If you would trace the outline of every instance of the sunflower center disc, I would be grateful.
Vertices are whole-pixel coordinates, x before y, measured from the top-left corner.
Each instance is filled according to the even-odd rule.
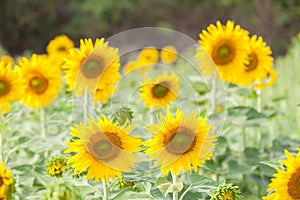
[[[3,179],[4,178],[0,177],[0,188],[2,186],[4,182],[3,183]]]
[[[245,71],[248,72],[253,70],[257,68],[258,62],[258,60],[256,54],[253,53],[249,55],[249,64],[245,65],[246,67]]]
[[[90,56],[86,58],[82,64],[81,71],[85,77],[90,79],[98,77],[101,75],[104,69],[105,68],[103,63],[104,63],[102,58],[98,56],[90,55]]]
[[[194,136],[193,138],[190,134],[183,132],[179,132],[171,137],[170,140],[169,144],[167,146],[167,150],[174,154],[179,155],[186,153],[192,149],[194,140]]]
[[[234,200],[234,197],[232,192],[226,192],[223,199],[226,200]]]
[[[100,141],[95,144],[94,144],[93,148],[94,150],[98,155],[98,156],[102,157],[108,154],[110,154],[110,151],[111,153],[113,147],[112,146],[111,142],[110,142],[107,140],[104,140]]]
[[[4,81],[0,81],[0,96],[5,94],[7,91],[6,92],[7,88],[6,83]]]
[[[61,52],[66,52],[66,48],[62,46],[58,48],[58,51]]]
[[[228,44],[229,41],[223,41],[221,45],[219,45],[215,48],[214,48],[212,53],[212,57],[214,61],[217,65],[225,65],[233,60],[234,56],[234,49],[229,45]]]
[[[300,199],[300,169],[296,169],[298,170],[293,174],[292,175],[288,183],[288,192],[290,196],[294,199]]]
[[[166,96],[169,90],[168,88],[163,85],[159,84],[157,84],[153,87],[152,92],[154,96],[154,97],[158,98],[162,98]]]
[[[28,82],[30,83],[30,87],[36,94],[40,94],[44,92],[47,88],[48,86],[48,82],[45,78],[34,76],[36,77],[34,77]]]

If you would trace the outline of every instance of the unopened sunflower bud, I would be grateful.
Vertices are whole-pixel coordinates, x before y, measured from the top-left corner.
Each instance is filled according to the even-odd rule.
[[[130,108],[126,107],[122,107],[118,109],[117,109],[115,113],[112,116],[113,122],[116,123],[116,122],[120,125],[121,125],[125,124],[127,120],[131,121],[133,117],[133,113]]]
[[[48,174],[52,176],[61,177],[63,174],[63,172],[66,166],[66,162],[64,158],[60,157],[55,157],[53,158],[48,162],[47,169]]]
[[[116,183],[116,186],[119,188],[124,188],[131,187],[135,185],[135,182],[128,181],[123,179],[122,179],[120,180]]]
[[[50,200],[48,199],[55,200],[81,200],[82,198],[79,192],[79,189],[72,185],[66,182],[62,182],[60,183],[56,183],[53,185],[48,186],[47,192],[44,193],[44,196],[43,200]]]
[[[241,195],[240,190],[238,186],[233,186],[233,184],[223,182],[225,183],[220,184],[216,190],[214,191],[213,192],[213,196],[212,194],[211,200],[239,200],[241,199]]]

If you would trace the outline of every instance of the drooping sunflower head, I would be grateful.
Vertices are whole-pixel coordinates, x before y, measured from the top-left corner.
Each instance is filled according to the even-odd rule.
[[[233,21],[228,20],[226,25],[222,25],[220,21],[217,21],[216,25],[209,25],[207,29],[202,31],[199,36],[200,38],[199,42],[202,46],[197,50],[201,53],[203,48],[208,54],[212,59],[217,66],[218,71],[222,80],[226,81],[231,82],[244,70],[244,65],[248,63],[247,57],[249,52],[248,42],[249,40],[248,31],[244,30],[238,25],[235,26]],[[200,68],[205,71],[210,71],[204,68],[212,66],[200,65]],[[200,57],[196,55],[196,58]]]
[[[17,68],[13,70],[11,69],[11,65],[10,63],[6,64],[5,62],[0,62],[0,113],[5,114],[3,113],[9,112],[11,103],[19,99],[24,92],[25,87],[24,85],[24,81],[22,77],[19,69]]]
[[[256,84],[261,83],[263,79],[265,79],[267,75],[266,73],[270,70],[273,64],[273,59],[271,56],[271,49],[266,44],[263,40],[262,37],[258,37],[255,35],[249,40],[250,52],[248,56],[249,63],[245,65],[244,70],[240,75],[234,82],[238,85],[243,86],[253,86],[255,82]]]
[[[172,45],[168,45],[162,48],[160,53],[160,57],[163,63],[170,64],[174,63],[177,59],[178,55],[177,49],[173,46]]]
[[[5,169],[5,165],[4,163],[0,163],[0,198],[5,199],[7,199],[10,194],[11,190],[11,187],[13,183],[13,179],[12,177],[11,170],[9,169]]]
[[[25,57],[21,58],[19,62],[20,67],[22,75],[25,80],[25,84],[26,88],[24,94],[20,100],[20,101],[24,103],[28,106],[32,108],[38,109],[42,106],[50,105],[51,100],[55,99],[58,94],[60,90],[60,86],[62,85],[62,79],[59,73],[59,69],[51,67],[51,62],[44,56],[33,54],[29,60]]]
[[[118,71],[120,65],[118,53],[118,49],[108,46],[108,42],[104,42],[104,38],[96,40],[94,44],[91,39],[85,39],[80,40],[80,49],[74,49],[70,50],[70,56],[67,58],[63,68],[65,69],[66,75],[66,80],[70,91],[74,90],[77,95],[82,95],[85,88],[87,88],[90,94],[94,94],[97,90],[101,91],[101,95],[103,98],[96,100],[103,101],[107,101],[108,96],[113,95],[115,83],[119,80],[120,76]]]
[[[150,124],[148,127],[148,131],[152,133],[154,137],[149,141],[145,142],[145,146],[149,148],[145,151],[150,160],[157,160],[155,165],[156,167],[160,166],[162,173],[167,174],[171,171],[176,175],[183,169],[186,171],[192,171],[192,166],[197,173],[198,167],[202,167],[206,160],[209,159],[212,154],[212,149],[214,148],[215,136],[209,135],[210,127],[206,122],[207,119],[200,117],[198,119],[193,111],[189,116],[177,109],[175,118],[172,115],[168,109],[166,115],[167,116],[161,115],[158,124]]]
[[[63,34],[56,36],[54,39],[50,40],[49,44],[47,45],[46,50],[49,55],[55,55],[60,56],[67,55],[69,50],[73,48],[74,48],[74,42],[67,36]]]
[[[169,75],[170,74],[165,73],[161,75],[157,75],[154,79],[148,78],[144,80],[141,84],[140,93],[141,91],[140,98],[144,100],[144,105],[147,107],[151,107],[153,106],[157,108],[161,107],[165,108],[167,105],[176,100],[179,93],[180,85],[180,77],[173,72]]]
[[[71,135],[75,137],[72,141],[65,143],[71,147],[64,152],[68,153],[72,152],[76,154],[73,157],[69,158],[68,162],[77,174],[87,170],[87,175],[86,179],[89,180],[101,181],[104,179],[108,182],[110,178],[114,179],[116,177],[121,178],[121,173],[130,171],[133,166],[134,168],[134,162],[138,162],[138,158],[132,153],[138,151],[141,144],[141,142],[139,138],[129,135],[136,126],[130,126],[127,124],[120,126],[108,119],[102,114],[102,119],[98,117],[98,122],[88,119],[88,125],[80,124],[71,129]]]
[[[300,148],[297,148],[298,152],[296,156],[297,157],[293,157],[289,151],[285,150],[285,155],[286,153],[287,160],[281,160],[280,162],[284,164],[286,168],[285,170],[278,168],[277,167],[277,172],[271,180],[271,182],[268,187],[268,191],[272,191],[274,192],[267,197],[264,197],[264,199],[281,200],[281,199],[290,200],[300,199]]]

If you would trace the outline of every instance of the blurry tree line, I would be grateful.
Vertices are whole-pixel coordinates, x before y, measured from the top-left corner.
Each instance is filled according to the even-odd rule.
[[[300,30],[300,0],[185,0],[0,0],[0,37],[1,43],[8,52],[13,55],[21,54],[28,49],[34,52],[43,53],[49,40],[58,34],[64,33],[76,41],[83,37],[109,37],[115,34],[128,29],[147,26],[157,26],[169,28],[182,32],[197,40],[199,32],[207,27],[210,23],[214,23],[218,20],[225,22],[229,19],[233,20],[238,24],[254,33],[263,36],[265,40],[271,47],[275,56],[285,52],[290,41],[291,36],[295,36]]]

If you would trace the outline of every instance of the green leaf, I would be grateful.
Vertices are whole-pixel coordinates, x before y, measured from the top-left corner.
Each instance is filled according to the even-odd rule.
[[[158,177],[156,180],[155,186],[160,190],[165,197],[166,197],[168,193],[176,192],[180,192],[181,191],[183,187],[183,183],[182,182],[178,182],[174,184],[170,183],[165,177]]]

